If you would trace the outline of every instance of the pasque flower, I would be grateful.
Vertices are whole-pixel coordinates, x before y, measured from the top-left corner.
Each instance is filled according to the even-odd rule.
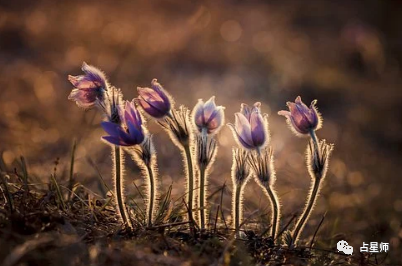
[[[215,96],[212,96],[208,101],[204,103],[203,99],[199,99],[197,104],[193,110],[193,121],[196,127],[201,134],[204,130],[208,134],[213,134],[217,133],[220,129],[224,122],[224,107],[220,106],[216,106],[215,101]]]
[[[95,67],[87,64],[84,62],[82,66],[82,70],[85,74],[84,75],[74,76],[69,75],[68,79],[74,87],[69,96],[68,99],[76,102],[78,106],[87,109],[91,108],[97,104],[104,99],[104,93],[107,88],[108,84],[105,76],[103,72]]]
[[[171,99],[167,92],[163,88],[157,81],[157,79],[153,79],[151,83],[151,88],[143,88],[139,87],[137,88],[139,95],[138,99],[136,101],[143,109],[146,113],[152,117],[157,118],[161,118],[165,116],[170,114],[171,110]]]
[[[322,121],[321,117],[317,110],[315,106],[316,100],[312,101],[310,107],[306,106],[302,101],[299,95],[294,102],[287,102],[287,105],[290,111],[285,111],[283,110],[278,112],[278,114],[286,117],[291,129],[298,135],[303,135],[310,134],[312,131],[317,130],[321,127]]]
[[[139,112],[136,107],[133,100],[132,102],[126,102],[125,107],[120,109],[120,115],[121,123],[117,124],[112,122],[101,122],[103,129],[110,135],[101,137],[112,144],[122,146],[132,146],[140,144],[144,141],[145,137],[144,129],[142,125],[142,119]]]
[[[235,138],[239,143],[242,146],[247,149],[259,149],[263,148],[268,141],[269,135],[267,127],[267,122],[261,113],[260,107],[262,103],[257,102],[251,107],[245,104],[242,104],[241,111],[235,114],[235,124],[229,124],[234,132]]]

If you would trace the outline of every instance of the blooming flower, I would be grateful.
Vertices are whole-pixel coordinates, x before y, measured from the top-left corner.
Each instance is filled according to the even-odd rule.
[[[121,110],[120,114],[121,124],[117,124],[112,122],[102,122],[101,124],[103,128],[110,136],[103,136],[102,138],[107,141],[114,145],[127,146],[132,146],[140,144],[144,141],[145,137],[145,130],[142,125],[142,120],[139,112],[135,106],[134,101],[130,102],[126,102],[125,108]]]
[[[220,106],[216,106],[215,101],[215,95],[208,100],[205,104],[201,98],[196,105],[193,110],[193,121],[198,130],[202,133],[204,129],[209,134],[214,134],[218,132],[224,122],[224,107]]]
[[[234,132],[235,138],[244,148],[249,149],[261,149],[267,143],[269,138],[267,121],[263,117],[260,110],[261,103],[257,101],[251,109],[247,104],[242,104],[241,111],[235,114],[235,125],[229,124]]]
[[[98,103],[104,99],[104,93],[107,88],[107,81],[105,76],[103,72],[95,67],[89,65],[84,62],[82,66],[82,70],[86,75],[73,76],[69,75],[68,79],[72,84],[75,88],[71,92],[68,99],[76,102],[78,106],[87,109],[91,108]]]
[[[139,95],[138,99],[136,101],[143,109],[147,114],[155,118],[161,118],[169,114],[171,109],[171,102],[170,97],[166,91],[163,88],[157,81],[157,79],[153,79],[151,83],[151,88],[143,88],[139,87],[137,88]]]
[[[302,101],[299,95],[294,102],[287,102],[287,105],[290,111],[285,111],[283,110],[278,112],[278,114],[286,117],[291,129],[298,135],[303,135],[308,134],[312,131],[320,129],[322,123],[320,115],[317,110],[315,106],[316,100],[312,101],[310,107],[307,107]]]

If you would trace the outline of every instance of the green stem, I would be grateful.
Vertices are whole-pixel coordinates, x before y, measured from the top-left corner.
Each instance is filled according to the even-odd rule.
[[[128,216],[125,207],[123,195],[123,182],[121,165],[122,161],[122,155],[121,150],[119,146],[114,146],[114,150],[115,170],[115,194],[117,201],[118,212],[119,212],[123,222],[125,226],[132,228],[131,223],[128,218]]]
[[[148,219],[147,224],[148,227],[151,227],[153,223],[153,215],[155,206],[155,182],[153,174],[153,172],[150,166],[147,165],[146,167],[148,172],[149,182],[149,186],[148,191],[149,189],[148,198],[149,196],[147,210],[147,215]]]
[[[200,220],[201,230],[204,230],[205,228],[205,189],[206,191],[205,184],[206,171],[205,167],[201,166],[200,169],[200,185],[199,190],[200,198],[199,196],[200,215]]]
[[[320,185],[320,179],[314,179],[313,184],[310,195],[309,196],[308,203],[303,212],[301,217],[297,223],[294,231],[293,232],[292,237],[293,241],[292,246],[296,244],[303,228],[315,204],[317,197]]]
[[[236,186],[235,184],[235,196],[234,203],[235,201],[234,212],[234,221],[235,231],[236,237],[239,237],[240,225],[240,220],[241,212],[240,208],[241,202],[240,203],[241,195],[241,188],[242,190],[241,184],[237,184]]]
[[[194,175],[193,170],[192,157],[190,148],[189,144],[188,144],[184,146],[185,154],[187,163],[188,179],[188,196],[187,200],[188,208],[188,219],[190,223],[191,225],[194,221],[193,216],[193,201],[194,181]]]
[[[273,212],[271,221],[272,227],[271,236],[273,240],[275,240],[277,233],[278,228],[279,212],[279,205],[276,197],[274,192],[268,184],[266,187],[266,190],[269,196]]]

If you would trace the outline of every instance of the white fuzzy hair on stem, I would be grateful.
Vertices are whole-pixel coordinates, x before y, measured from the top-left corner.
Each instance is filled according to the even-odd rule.
[[[145,194],[146,214],[146,224],[149,228],[153,225],[155,217],[156,212],[157,200],[159,196],[159,184],[157,162],[157,157],[153,143],[152,139],[152,135],[147,135],[144,140],[142,144],[135,146],[131,148],[127,148],[127,151],[131,156],[133,160],[139,167],[144,178],[147,190]]]
[[[296,245],[303,230],[316,204],[317,199],[322,185],[322,180],[325,178],[328,167],[329,162],[329,158],[333,149],[333,144],[327,144],[325,140],[319,141],[314,131],[310,131],[311,140],[308,145],[306,152],[306,162],[307,166],[312,182],[307,199],[305,206],[301,215],[292,233],[292,239],[291,248]]]
[[[124,155],[122,150],[117,146],[111,145],[112,151],[113,170],[113,174],[114,194],[116,198],[116,209],[119,217],[122,221],[129,229],[133,228],[130,218],[126,209],[125,199],[124,192]]]

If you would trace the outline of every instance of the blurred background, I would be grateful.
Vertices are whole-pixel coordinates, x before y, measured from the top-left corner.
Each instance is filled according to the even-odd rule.
[[[67,99],[72,87],[67,80],[67,74],[79,75],[83,60],[104,70],[111,83],[122,89],[126,100],[136,97],[136,86],[146,87],[154,77],[175,97],[177,103],[193,108],[199,98],[206,100],[215,95],[217,104],[225,106],[226,122],[233,122],[241,103],[262,102],[262,111],[268,113],[277,173],[276,185],[283,207],[283,225],[295,214],[302,211],[310,183],[304,156],[308,141],[293,135],[277,112],[286,108],[286,101],[293,101],[299,94],[306,104],[318,98],[318,107],[324,118],[323,128],[316,133],[336,145],[318,204],[304,232],[304,240],[309,241],[323,215],[328,212],[317,240],[323,247],[334,248],[337,240],[347,240],[357,251],[363,242],[390,242],[390,255],[401,260],[402,240],[401,151],[402,146],[401,77],[402,47],[402,2],[389,0],[345,1],[234,1],[206,1],[198,4],[184,1],[0,1],[0,149],[2,153],[1,168],[10,172],[21,167],[18,162],[21,155],[27,159],[30,176],[47,183],[58,159],[57,171],[60,182],[67,183],[72,142],[77,139],[75,174],[77,180],[98,193],[98,170],[110,186],[110,149],[99,140],[104,133],[99,125],[102,117],[94,110],[85,112]],[[150,120],[149,127],[155,137],[163,189],[173,182],[173,198],[183,195],[182,161],[178,150],[154,122]],[[224,213],[230,215],[230,195],[232,187],[230,178],[231,150],[235,143],[229,129],[225,127],[218,136],[220,147],[216,166],[211,173],[210,192],[226,183]],[[253,180],[246,189],[245,216],[252,214],[254,220],[268,220],[269,204]],[[137,193],[132,183],[143,185],[137,167],[128,159],[126,188],[133,197]],[[213,196],[211,202],[213,208],[220,197]]]

